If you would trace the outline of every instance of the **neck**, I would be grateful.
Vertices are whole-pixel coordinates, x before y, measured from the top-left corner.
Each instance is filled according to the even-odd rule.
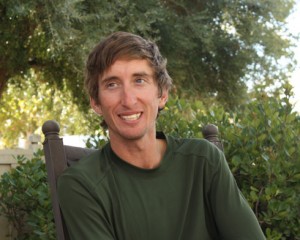
[[[125,142],[121,142],[115,141],[111,138],[111,146],[113,151],[123,160],[130,164],[140,168],[147,169],[151,169],[155,168],[159,166],[162,159],[166,150],[166,141],[163,139],[156,139],[156,135],[150,139],[128,140]]]

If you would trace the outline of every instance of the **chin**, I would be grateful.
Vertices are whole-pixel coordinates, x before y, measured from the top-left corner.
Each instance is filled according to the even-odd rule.
[[[129,141],[133,141],[141,139],[144,135],[138,134],[126,134],[128,135],[123,135],[123,138],[129,140]]]
[[[143,138],[146,134],[144,131],[136,131],[128,129],[128,131],[123,131],[125,132],[120,133],[121,137],[128,140],[138,140]]]

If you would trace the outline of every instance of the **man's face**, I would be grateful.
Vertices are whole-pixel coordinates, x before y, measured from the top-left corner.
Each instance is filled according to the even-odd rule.
[[[99,87],[98,104],[91,98],[91,105],[95,112],[103,116],[104,119],[108,126],[110,138],[112,140],[137,140],[148,136],[155,135],[155,123],[159,108],[164,108],[168,95],[167,91],[163,91],[161,97],[159,97],[157,84],[153,77],[153,71],[146,60],[117,60],[111,67],[106,70],[101,78],[99,78]]]

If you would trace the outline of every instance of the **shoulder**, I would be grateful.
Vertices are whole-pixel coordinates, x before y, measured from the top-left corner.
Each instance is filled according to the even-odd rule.
[[[67,168],[58,179],[59,183],[60,184],[72,182],[76,182],[80,184],[86,184],[90,186],[94,186],[99,184],[100,182],[104,180],[107,175],[110,171],[110,164],[107,156],[105,146],[102,150],[98,150],[83,158],[73,165]]]
[[[192,154],[205,157],[207,156],[214,155],[221,155],[223,154],[221,150],[217,148],[218,147],[204,139],[190,138],[192,139],[182,138],[175,138],[171,136],[167,136],[167,141],[169,146],[173,148],[174,151],[181,154]]]
[[[167,136],[168,145],[172,150],[176,157],[177,156],[183,158],[187,160],[194,159],[197,161],[200,161],[207,164],[215,166],[221,164],[219,163],[225,159],[223,152],[216,146],[208,141],[204,139],[199,139],[193,138],[189,139],[183,138],[176,138],[169,136]]]

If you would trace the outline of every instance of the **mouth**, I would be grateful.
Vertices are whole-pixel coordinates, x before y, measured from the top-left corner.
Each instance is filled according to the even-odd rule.
[[[134,121],[139,119],[141,115],[141,113],[135,113],[137,114],[125,115],[120,115],[121,119],[125,120],[126,121]]]

